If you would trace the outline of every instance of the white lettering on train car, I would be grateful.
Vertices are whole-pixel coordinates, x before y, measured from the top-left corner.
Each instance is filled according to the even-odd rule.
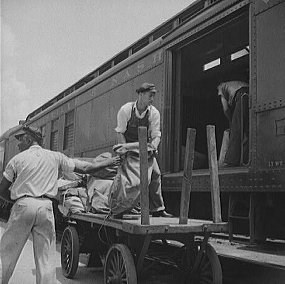
[[[131,75],[130,74],[128,69],[127,68],[123,77],[123,80],[128,80],[126,79],[130,78]]]
[[[162,59],[162,50],[158,52],[153,55],[153,62],[154,64],[161,61]]]
[[[117,85],[118,81],[119,80],[115,77],[114,76],[111,80],[111,87],[113,87]]]
[[[284,166],[283,165],[283,161],[281,160],[277,160],[279,161],[273,160],[275,161],[269,161],[268,164],[269,168],[276,168]]]

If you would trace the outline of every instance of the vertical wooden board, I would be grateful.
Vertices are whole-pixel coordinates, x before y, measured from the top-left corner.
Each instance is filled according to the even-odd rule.
[[[207,137],[208,151],[209,167],[210,171],[211,187],[212,212],[214,222],[222,222],[221,215],[220,192],[219,186],[218,167],[217,156],[216,145],[215,130],[215,126],[209,125],[207,125]]]
[[[141,224],[144,225],[148,225],[149,223],[149,199],[148,178],[148,163],[147,142],[147,128],[145,127],[139,127],[138,133],[139,137],[140,163],[140,185],[141,207]]]
[[[223,165],[226,153],[228,149],[229,139],[229,131],[230,130],[226,129],[223,134],[223,136],[221,148],[219,156],[219,159],[218,163],[219,165]]]
[[[195,140],[196,134],[196,130],[194,129],[188,128],[187,130],[186,151],[185,156],[184,171],[182,183],[181,199],[180,206],[180,213],[179,224],[187,224],[188,220],[189,207],[190,203],[190,199],[192,180],[192,175],[194,156]]]
[[[159,64],[153,68],[143,73],[135,78],[133,82],[133,86],[134,90],[133,95],[133,100],[137,100],[137,94],[135,91],[142,83],[147,82],[155,84],[156,88],[158,92],[155,96],[153,104],[160,112],[160,124],[161,130],[165,130],[164,125],[164,121],[165,113],[169,114],[170,109],[166,110],[164,105],[165,99],[164,68],[164,64]],[[159,147],[159,153],[166,153],[169,150],[165,148],[165,144],[169,138],[169,133],[162,131],[162,135],[161,140]],[[166,155],[161,155],[159,154],[158,161],[161,171],[163,172],[165,168],[165,162],[167,158]],[[155,54],[151,55],[155,58]]]

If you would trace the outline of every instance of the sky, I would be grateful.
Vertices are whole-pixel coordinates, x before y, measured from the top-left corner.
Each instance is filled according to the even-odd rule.
[[[194,0],[1,0],[1,58],[0,135],[26,118],[28,114],[70,86],[155,28],[191,4]]]

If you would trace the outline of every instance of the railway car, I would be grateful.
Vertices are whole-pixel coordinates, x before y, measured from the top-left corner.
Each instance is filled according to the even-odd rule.
[[[225,221],[229,221],[231,237],[236,234],[247,235],[252,242],[273,238],[284,239],[285,235],[285,83],[285,2],[281,0],[198,0],[150,32],[49,101],[28,115],[25,123],[41,128],[44,136],[44,147],[54,150],[61,151],[70,156],[83,157],[94,157],[103,152],[112,150],[112,146],[116,143],[116,113],[124,103],[136,99],[136,89],[142,82],[153,82],[158,90],[154,103],[161,113],[162,138],[159,150],[159,162],[162,173],[163,193],[167,208],[173,214],[178,215],[182,176],[183,161],[187,127],[196,128],[196,140],[190,211],[190,218],[211,218],[210,176],[209,175],[206,130],[207,124],[215,125],[218,155],[222,144],[224,131],[229,127],[217,94],[217,85],[221,82],[231,80],[240,80],[249,83],[249,95],[246,107],[249,117],[249,153],[242,157],[242,164],[237,167],[221,168],[219,172],[222,206],[222,216]],[[17,153],[14,135],[18,128],[16,127],[2,136],[1,147],[2,167]]]

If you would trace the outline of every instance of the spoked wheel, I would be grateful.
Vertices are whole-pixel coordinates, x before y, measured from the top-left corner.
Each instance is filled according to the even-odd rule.
[[[192,263],[190,273],[187,274],[186,281],[183,283],[196,284],[222,284],[222,271],[219,259],[213,247],[209,244],[208,245],[207,243],[205,252],[203,254],[198,266],[195,265],[195,261],[194,264],[192,259],[191,261],[193,264]],[[198,247],[198,252],[201,248],[201,245],[197,245]]]
[[[114,244],[109,250],[107,254],[105,263],[104,268],[104,284],[137,284],[137,277],[136,270],[133,257],[128,247],[122,244]]]
[[[71,226],[69,226],[65,228],[62,238],[61,243],[61,263],[63,275],[68,278],[73,278],[76,272],[78,267],[79,257],[79,239],[78,234],[75,227]]]

